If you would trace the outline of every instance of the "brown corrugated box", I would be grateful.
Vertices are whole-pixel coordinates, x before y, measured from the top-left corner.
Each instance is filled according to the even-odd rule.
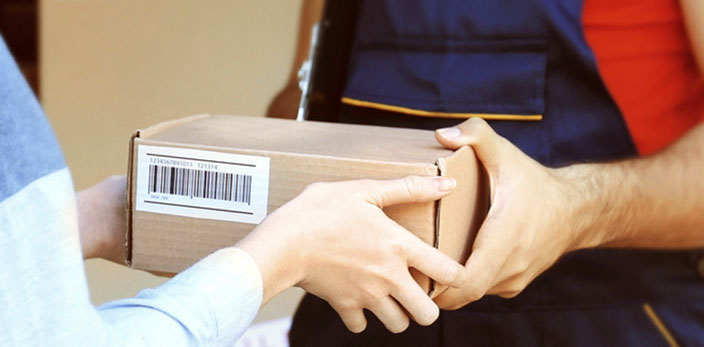
[[[453,258],[463,262],[467,259],[475,233],[486,213],[488,198],[484,176],[471,148],[463,147],[455,151],[445,149],[436,142],[432,131],[340,124],[294,121],[256,117],[199,115],[159,124],[136,132],[130,143],[128,218],[126,253],[128,264],[134,268],[156,272],[177,273],[217,249],[233,245],[257,225],[253,224],[149,212],[137,209],[137,179],[145,181],[140,189],[156,190],[156,169],[141,164],[144,173],[139,173],[139,148],[175,148],[269,158],[266,212],[271,212],[296,196],[310,183],[322,181],[336,181],[365,178],[376,179],[390,179],[413,175],[454,177],[457,181],[457,189],[437,203],[433,202],[394,206],[383,209],[387,215],[426,242],[436,247]],[[179,165],[181,156],[163,156],[171,158],[159,163]],[[431,286],[428,280],[416,275],[416,279],[427,289]],[[162,199],[172,198],[173,187],[167,187]],[[228,190],[221,177],[221,186],[232,195],[233,188]]]

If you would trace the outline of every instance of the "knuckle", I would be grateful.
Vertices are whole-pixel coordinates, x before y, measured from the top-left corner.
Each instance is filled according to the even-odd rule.
[[[465,298],[465,301],[468,303],[479,301],[483,296],[484,295],[478,292],[471,292],[473,293],[469,293]]]
[[[513,270],[517,275],[522,275],[528,271],[531,265],[529,261],[525,259],[521,259],[516,261],[516,263]]]
[[[406,253],[405,249],[406,249],[405,245],[403,241],[396,239],[394,239],[389,241],[388,245],[387,245],[389,253],[390,254],[395,257],[404,257],[405,253]]]
[[[480,300],[484,295],[485,291],[481,289],[475,285],[471,285],[464,294],[465,299],[466,303],[473,302]]]
[[[441,275],[443,276],[442,279],[448,282],[453,282],[459,277],[460,273],[460,271],[457,266],[455,266],[452,264],[446,264],[443,270]]]
[[[486,132],[489,128],[488,123],[481,118],[479,117],[473,117],[466,121],[466,123],[467,127],[478,134],[482,134]]]
[[[370,291],[366,293],[365,294],[367,306],[372,306],[374,302],[375,303],[381,302],[386,299],[387,299],[388,295],[388,293],[384,290],[378,290]]]
[[[421,180],[419,176],[409,176],[404,179],[404,183],[405,193],[410,197],[415,196],[420,192]]]
[[[366,200],[380,207],[385,206],[386,200],[385,194],[379,191],[380,186],[377,181],[370,179],[362,179],[354,181],[355,185],[351,193],[362,197]]]
[[[517,296],[522,292],[523,288],[522,286],[514,285],[513,285],[508,288],[506,292],[501,295],[499,295],[505,298],[513,298]]]
[[[403,235],[400,236],[395,233],[385,235],[385,240],[381,241],[379,246],[380,258],[385,259],[384,263],[377,264],[385,271],[386,271],[398,268],[396,266],[402,262],[405,264],[407,260],[408,249],[410,248],[407,241]]]
[[[372,306],[376,303],[382,302],[384,300],[388,297],[390,290],[387,289],[390,285],[391,281],[386,275],[385,272],[378,272],[378,280],[371,283],[363,289],[360,295],[358,302],[355,302],[355,307],[360,305],[366,307]],[[379,271],[385,271],[384,269]]]
[[[528,282],[522,277],[518,278],[515,280],[511,281],[503,287],[502,293],[498,294],[500,297],[509,299],[518,296],[526,287]]]
[[[385,296],[392,292],[402,288],[405,284],[399,277],[395,272],[395,271],[389,268],[384,268],[379,271],[380,280],[379,278],[380,286],[384,290],[379,290],[380,292],[383,291]]]
[[[335,301],[333,306],[339,313],[344,314],[350,314],[355,312],[359,310],[360,308],[359,300],[355,298],[351,297],[347,297],[340,300]]]

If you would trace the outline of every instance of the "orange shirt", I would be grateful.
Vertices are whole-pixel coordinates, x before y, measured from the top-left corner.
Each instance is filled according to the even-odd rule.
[[[584,0],[583,23],[587,41],[593,49],[601,76],[624,117],[638,152],[644,155],[650,154],[670,144],[704,119],[704,83],[691,51],[678,0]]]

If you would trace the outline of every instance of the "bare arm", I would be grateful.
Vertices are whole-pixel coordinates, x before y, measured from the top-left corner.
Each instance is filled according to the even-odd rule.
[[[586,246],[629,247],[638,247],[666,249],[699,247],[704,246],[704,182],[704,124],[700,124],[668,148],[653,156],[614,163],[579,165],[561,169],[567,178],[573,179],[580,194],[585,197],[577,207],[586,217],[584,222]],[[681,6],[694,56],[701,71],[704,71],[704,0],[681,0]]]
[[[457,127],[438,131],[438,140],[451,149],[467,144],[472,146],[487,170],[491,185],[492,205],[488,215],[477,235],[471,255],[466,264],[467,278],[474,279],[459,289],[450,289],[437,297],[436,301],[441,308],[455,309],[477,300],[487,294],[497,295],[508,298],[516,296],[534,279],[551,266],[564,254],[574,250],[597,247],[624,247],[670,249],[692,248],[704,246],[704,182],[704,124],[698,126],[672,146],[654,156],[609,163],[582,164],[556,169],[544,167],[526,155],[504,138],[498,135],[481,119],[473,118]]]
[[[425,177],[410,177],[391,181],[356,181],[314,184],[297,197],[271,214],[237,246],[251,255],[259,269],[263,284],[263,304],[290,286],[298,286],[330,302],[350,329],[356,332],[364,330],[366,323],[362,310],[369,309],[381,319],[390,331],[399,332],[405,330],[409,323],[409,317],[424,325],[433,323],[439,314],[438,308],[410,275],[408,268],[412,267],[441,283],[457,286],[465,280],[462,266],[418,238],[388,218],[382,211],[383,206],[436,200],[449,193],[454,188],[454,181],[445,178]],[[80,237],[84,258],[100,257],[124,264],[125,198],[125,176],[113,176],[77,194]],[[221,260],[218,266],[241,266]]]
[[[582,222],[585,228],[584,237],[585,246],[638,247],[666,249],[704,247],[704,235],[701,231],[704,227],[704,162],[704,124],[700,124],[668,148],[653,156],[614,163],[579,165],[561,169],[565,176],[574,182],[579,195],[585,197],[576,208],[585,218]],[[681,0],[681,6],[694,56],[700,68],[704,72],[704,1],[694,0]]]
[[[438,130],[436,138],[449,149],[471,144],[487,170],[491,185],[492,207],[476,238],[471,255],[466,264],[467,277],[474,279],[461,289],[450,289],[435,299],[441,308],[458,308],[489,294],[510,297],[517,295],[534,279],[551,266],[565,253],[580,249],[598,247],[621,247],[663,249],[684,249],[704,246],[704,144],[704,124],[699,124],[671,146],[652,156],[608,163],[579,164],[557,169],[547,168],[534,161],[505,139],[497,134],[482,119],[471,119],[457,127]],[[694,54],[700,67],[704,67],[704,2],[696,0],[681,0]]]
[[[79,223],[79,232],[83,258],[103,258],[121,264],[125,264],[125,255],[124,248],[126,224],[126,177],[122,176],[112,176],[93,186],[77,193],[76,200]]]
[[[574,183],[576,197],[581,197],[574,206],[575,216],[582,216],[580,224],[584,227],[582,247],[606,246],[611,247],[631,247],[669,249],[691,248],[704,246],[704,175],[704,124],[700,124],[669,148],[653,156],[613,163],[576,165],[559,170],[567,180]]]
[[[704,2],[700,0],[681,0],[680,2],[687,29],[687,30],[694,55],[697,59],[700,70],[704,73]]]
[[[266,115],[268,117],[284,118],[295,119],[300,99],[301,93],[298,87],[298,81],[297,72],[301,65],[308,57],[312,27],[320,20],[325,3],[325,0],[303,0],[300,17],[297,46],[292,67],[287,81],[283,89],[277,94],[268,107]]]

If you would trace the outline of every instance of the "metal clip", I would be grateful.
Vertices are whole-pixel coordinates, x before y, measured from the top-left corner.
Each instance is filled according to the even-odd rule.
[[[320,22],[313,27],[311,34],[311,39],[308,58],[302,64],[297,74],[299,87],[302,92],[296,120],[299,121],[304,121],[307,117],[307,109],[310,91],[313,67],[319,36],[319,30]]]

